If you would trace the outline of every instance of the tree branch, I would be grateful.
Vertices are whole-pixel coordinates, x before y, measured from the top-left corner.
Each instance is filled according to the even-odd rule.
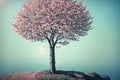
[[[51,45],[50,38],[49,40],[48,35],[46,38],[49,44]]]

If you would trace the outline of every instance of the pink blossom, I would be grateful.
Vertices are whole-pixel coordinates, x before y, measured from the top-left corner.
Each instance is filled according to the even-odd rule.
[[[69,41],[74,40],[79,38],[75,36],[82,36],[86,35],[87,31],[92,28],[91,27],[89,23],[91,22],[90,19],[91,19],[89,15],[89,11],[86,10],[86,6],[83,6],[81,2],[80,3],[72,1],[73,0],[33,0],[30,2],[28,2],[22,5],[22,9],[17,12],[14,18],[15,18],[15,22],[13,24],[15,30],[18,34],[22,35],[25,39],[32,40],[45,40],[47,36],[49,39],[53,34],[54,31],[54,36],[56,36],[54,40],[62,42],[63,41],[69,38]],[[59,40],[56,38],[59,37]],[[83,21],[84,19],[84,23]],[[82,23],[82,27],[81,25]],[[70,38],[68,37],[72,37]],[[83,35],[80,35],[81,34]]]

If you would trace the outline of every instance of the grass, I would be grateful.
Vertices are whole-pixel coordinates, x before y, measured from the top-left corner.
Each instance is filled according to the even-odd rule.
[[[35,73],[35,80],[76,80],[76,79],[71,77],[69,74],[69,72],[59,71],[56,72],[56,74],[50,74],[49,71],[39,71]]]

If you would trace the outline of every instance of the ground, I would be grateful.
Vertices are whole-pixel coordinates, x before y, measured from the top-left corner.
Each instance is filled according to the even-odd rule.
[[[98,74],[94,72],[90,72],[86,73],[75,71],[60,71],[60,70],[55,73],[57,74],[51,74],[47,71],[42,71],[28,72],[21,72],[15,73],[4,75],[0,75],[0,80],[111,80],[109,76],[103,75]]]

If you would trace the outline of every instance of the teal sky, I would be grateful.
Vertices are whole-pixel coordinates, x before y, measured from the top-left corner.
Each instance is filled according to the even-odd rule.
[[[93,71],[109,75],[112,79],[113,80],[118,80],[119,75],[120,59],[120,35],[119,37],[120,31],[120,22],[119,18],[120,20],[119,12],[120,14],[119,5],[120,1],[118,0],[83,0],[83,5],[87,5],[87,9],[91,12],[91,16],[93,16],[94,17],[92,25],[93,26],[93,30],[89,31],[87,36],[83,37],[80,38],[80,41],[76,42],[71,42],[69,45],[65,46],[60,46],[62,47],[56,49],[56,63],[57,69],[68,70],[77,70],[86,72]],[[11,24],[14,20],[13,17],[18,10],[20,9],[21,5],[21,4],[25,2],[25,0],[0,0],[0,74],[4,74],[9,73],[24,71],[34,71],[43,69],[45,70],[49,69],[49,49],[48,44],[47,42],[41,43],[43,42],[32,42],[24,39],[20,36],[14,33]]]

